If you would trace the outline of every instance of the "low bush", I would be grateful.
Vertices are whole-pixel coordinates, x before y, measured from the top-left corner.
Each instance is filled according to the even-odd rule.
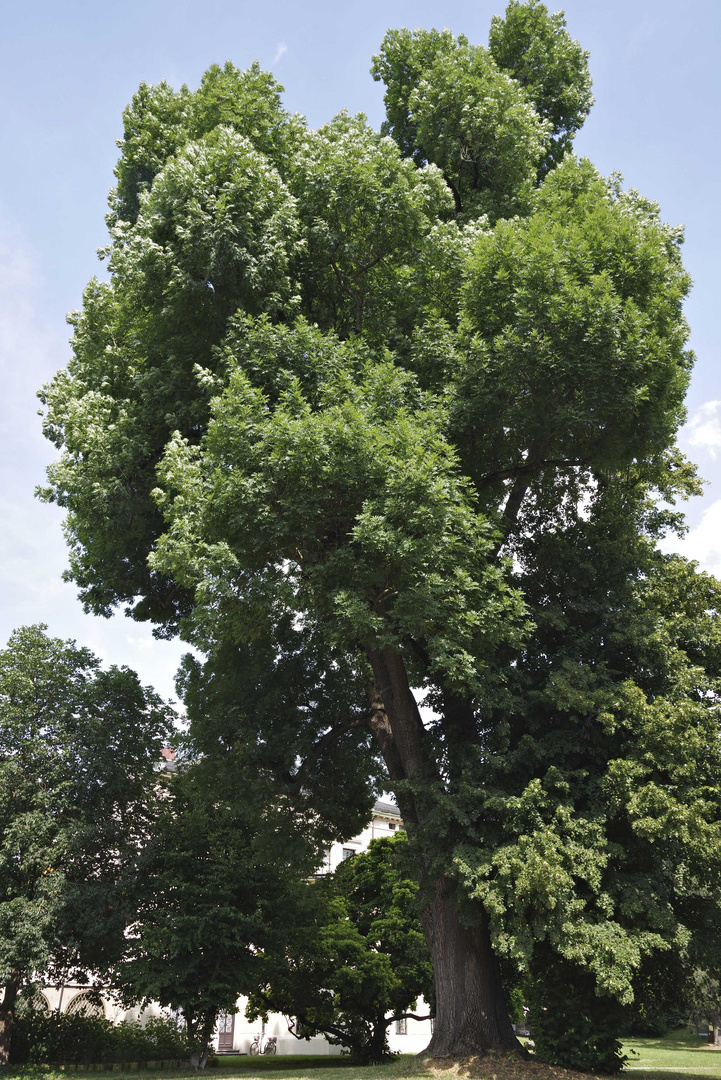
[[[534,962],[533,976],[528,983],[528,996],[530,1028],[535,1047],[535,1058],[547,1064],[585,1072],[612,1074],[620,1072],[626,1059],[622,1051],[619,1034],[623,1029],[626,1010],[615,999],[597,996],[593,979],[589,973],[538,947]]]
[[[182,1030],[170,1018],[151,1018],[144,1024],[126,1021],[116,1025],[103,1018],[75,1015],[38,1013],[30,1010],[16,1018],[13,1029],[10,1057],[11,1064],[41,1064],[56,1063],[79,1064],[112,1063],[166,1059],[183,1059],[189,1055]]]

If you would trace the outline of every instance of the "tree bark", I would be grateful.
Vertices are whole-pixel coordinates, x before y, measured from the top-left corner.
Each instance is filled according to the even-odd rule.
[[[422,894],[428,899],[421,918],[434,969],[436,996],[436,1016],[433,1035],[426,1053],[433,1057],[455,1057],[513,1051],[525,1053],[515,1036],[509,1018],[497,960],[492,947],[487,921],[482,907],[478,905],[475,925],[463,926],[454,900],[452,884],[443,876],[430,880],[420,861],[418,873]],[[377,650],[368,649],[367,654],[373,669],[375,684],[371,697],[372,712],[370,726],[379,746],[392,781],[417,780],[440,781],[437,765],[428,755],[427,737],[401,654],[390,649]],[[402,789],[398,793],[399,807],[410,837],[433,809],[432,800],[425,806],[421,786],[416,784],[414,794]]]
[[[11,1039],[17,999],[20,988],[20,975],[14,975],[4,986],[3,1000],[0,1004],[0,1065],[9,1065]]]
[[[388,1055],[387,1032],[387,1022],[384,1014],[382,1013],[376,1017],[374,1024],[372,1024],[371,1035],[367,1051],[368,1059],[370,1063],[382,1063],[387,1059]]]
[[[721,1048],[721,1013],[717,1012],[714,1012],[711,1017],[712,1033],[711,1041],[713,1046]]]
[[[434,896],[422,913],[422,922],[433,962],[436,993],[436,1015],[432,1038],[426,1052],[431,1057],[456,1057],[486,1054],[490,1051],[522,1051],[509,1018],[497,960],[491,942],[487,922],[481,909],[478,924],[471,926],[463,926],[446,881],[442,880],[433,884]]]
[[[203,1014],[195,1020],[194,1014],[186,1014],[186,1029],[188,1042],[191,1047],[188,1065],[195,1070],[205,1069],[209,1055],[209,1048],[214,1029],[217,1022],[218,1011],[216,1010],[209,1015]]]

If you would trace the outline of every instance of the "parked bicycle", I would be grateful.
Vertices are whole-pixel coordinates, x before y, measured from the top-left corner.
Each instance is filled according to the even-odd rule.
[[[249,1048],[249,1054],[254,1056],[261,1055],[273,1055],[277,1053],[277,1037],[268,1037],[264,1039],[263,1033],[255,1037]]]

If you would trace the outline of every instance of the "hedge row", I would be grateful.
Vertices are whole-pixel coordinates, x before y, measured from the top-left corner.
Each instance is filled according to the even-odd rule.
[[[152,1018],[143,1023],[125,1021],[115,1025],[105,1018],[63,1014],[30,1012],[16,1017],[13,1029],[10,1057],[11,1064],[48,1064],[60,1062],[66,1064],[102,1065],[127,1062],[165,1061],[187,1059],[188,1052],[183,1033],[172,1019],[166,1018]]]

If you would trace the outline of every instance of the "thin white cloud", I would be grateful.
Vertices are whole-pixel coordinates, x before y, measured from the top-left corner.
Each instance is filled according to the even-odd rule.
[[[705,510],[699,522],[685,537],[669,539],[661,546],[669,551],[677,551],[685,557],[697,561],[701,570],[709,572],[721,579],[721,499],[717,499]]]
[[[278,46],[273,60],[273,65],[277,64],[282,57],[286,54],[288,50],[288,46],[285,42],[281,42]]]
[[[698,449],[708,452],[714,460],[721,450],[721,400],[712,400],[705,403],[699,408],[686,426],[683,433],[689,444]]]

